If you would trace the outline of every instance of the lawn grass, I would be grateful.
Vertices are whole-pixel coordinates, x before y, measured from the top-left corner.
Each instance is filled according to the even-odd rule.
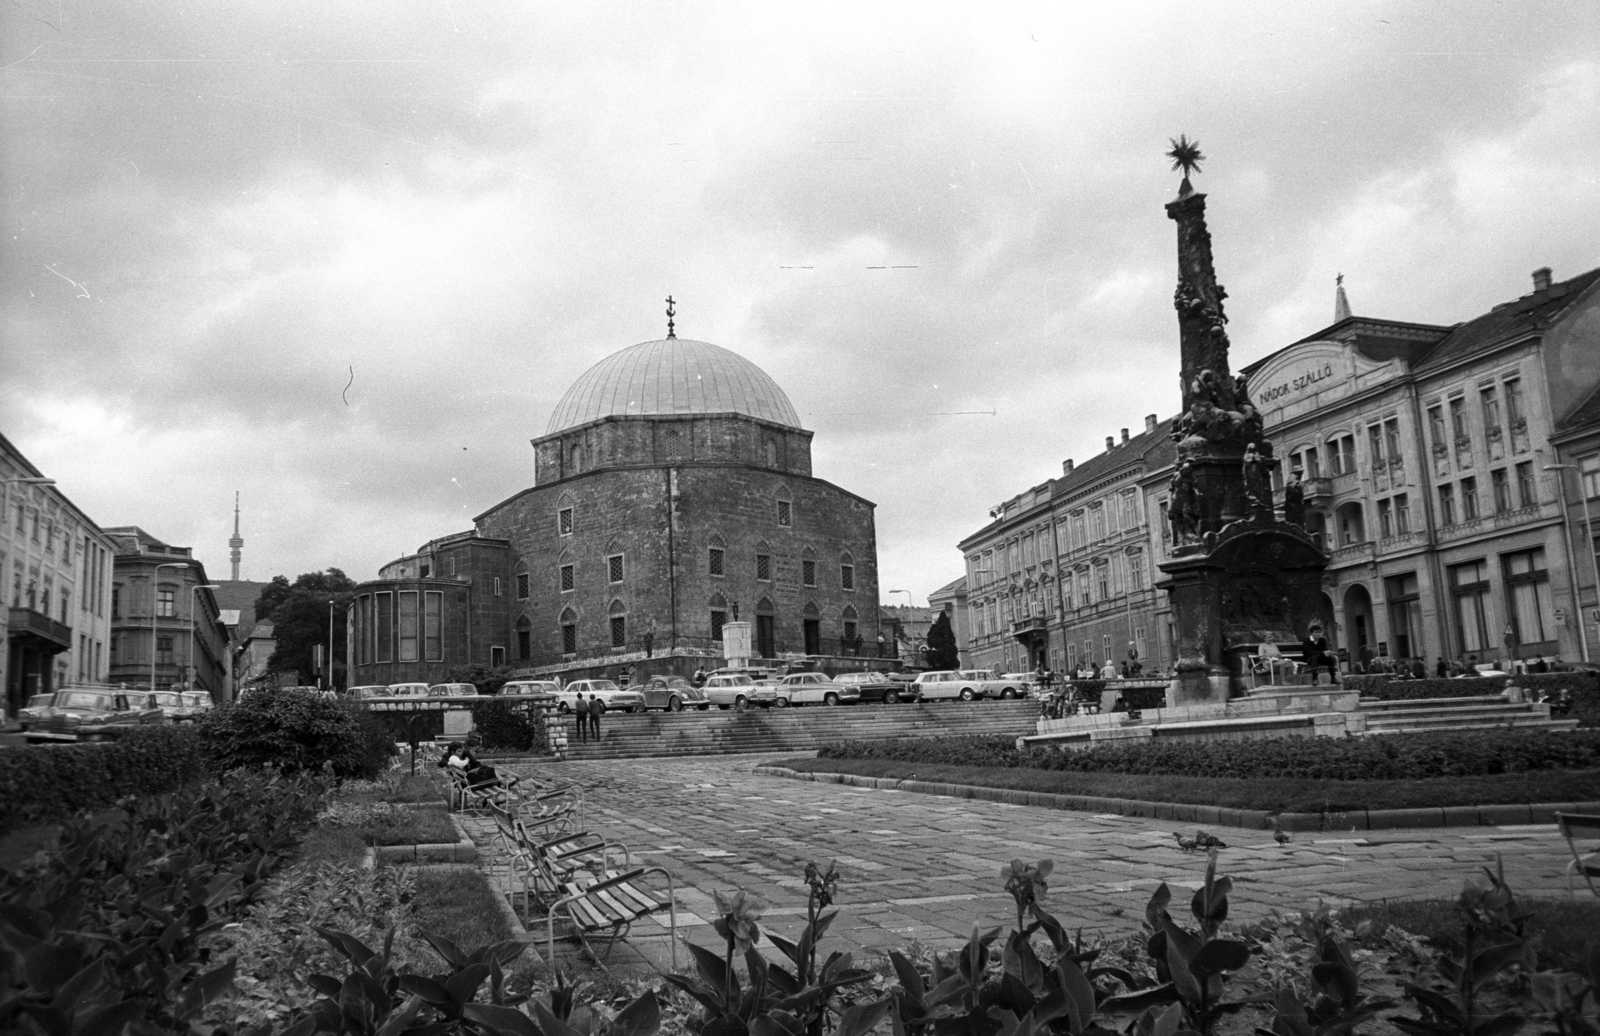
[[[1536,951],[1540,969],[1562,969],[1588,975],[1600,928],[1600,903],[1584,889],[1581,899],[1517,899],[1519,907],[1528,913],[1525,930]],[[1366,939],[1377,940],[1391,924],[1425,939],[1448,954],[1459,954],[1463,948],[1464,928],[1460,912],[1453,898],[1379,901],[1352,906],[1343,911],[1340,918],[1352,928],[1364,921],[1372,923]]]
[[[775,764],[802,772],[843,773],[872,777],[972,785],[1056,794],[1101,796],[1109,798],[1185,803],[1273,812],[1331,812],[1472,805],[1600,801],[1600,770],[1569,771],[1545,770],[1503,775],[1408,780],[1332,781],[1305,779],[1277,779],[1270,781],[1090,772],[1086,773],[859,759],[828,759],[800,757]]]
[[[412,921],[417,929],[447,938],[466,951],[512,939],[514,933],[496,902],[497,896],[482,872],[472,867],[419,869],[416,876],[416,894],[412,906]],[[536,954],[526,953],[508,969],[515,974],[537,967]]]
[[[455,843],[460,837],[446,812],[442,810],[424,809],[397,810],[381,818],[377,818],[352,828],[363,840],[366,845],[384,846]]]

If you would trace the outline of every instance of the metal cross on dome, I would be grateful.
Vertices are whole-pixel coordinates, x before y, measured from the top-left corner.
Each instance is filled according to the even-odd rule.
[[[674,301],[670,294],[665,300],[667,304],[666,314],[668,317],[668,329],[667,338],[671,339],[675,338],[675,333],[673,317],[675,316]]]

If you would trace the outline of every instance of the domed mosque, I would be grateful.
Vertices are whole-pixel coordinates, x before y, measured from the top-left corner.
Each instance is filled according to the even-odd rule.
[[[750,360],[718,345],[676,337],[670,318],[667,338],[626,347],[600,360],[574,382],[554,408],[544,435],[534,440],[535,484],[477,516],[473,530],[434,541],[381,569],[379,580],[362,584],[350,612],[352,686],[423,680],[442,683],[449,671],[464,664],[509,665],[521,676],[549,678],[685,675],[724,664],[722,625],[733,620],[751,623],[754,655],[775,664],[808,656],[827,670],[858,668],[878,656],[879,619],[874,504],[812,474],[811,437],[782,387]]]

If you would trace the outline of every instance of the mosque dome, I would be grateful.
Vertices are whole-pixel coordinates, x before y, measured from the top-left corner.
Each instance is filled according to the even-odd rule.
[[[577,379],[554,408],[546,434],[552,434],[610,416],[658,416],[735,413],[794,428],[801,428],[798,415],[784,392],[772,378],[752,362],[722,347],[694,340],[670,338],[630,346],[602,359]]]

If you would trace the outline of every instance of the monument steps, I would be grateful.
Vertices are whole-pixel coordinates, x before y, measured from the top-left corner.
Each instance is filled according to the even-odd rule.
[[[1369,710],[1363,702],[1367,734],[1448,730],[1469,730],[1502,727],[1566,729],[1576,726],[1576,720],[1552,719],[1546,705],[1477,698],[1418,700],[1406,703],[1408,707]]]
[[[842,706],[833,708],[812,706],[776,709],[688,711],[676,713],[608,714],[602,719],[602,741],[582,743],[570,734],[567,755],[572,759],[598,759],[812,750],[823,744],[846,739],[884,739],[991,734],[1013,736],[1031,731],[1038,714],[1038,702],[1026,699],[1016,701]]]

